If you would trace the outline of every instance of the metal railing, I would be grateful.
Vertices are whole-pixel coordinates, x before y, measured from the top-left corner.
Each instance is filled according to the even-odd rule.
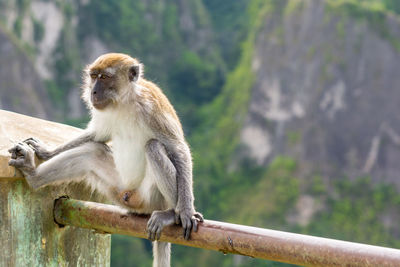
[[[176,225],[164,228],[160,240],[182,245],[220,251],[224,253],[233,253],[252,257],[308,266],[400,266],[400,250],[363,244],[349,242],[278,231],[246,226],[206,220],[199,225],[198,233],[192,233],[190,240],[183,239],[182,228]],[[127,213],[127,211],[115,206],[91,202],[82,201],[65,198],[55,200],[54,213],[55,221],[61,225],[70,225],[78,227],[93,229],[99,232],[128,235],[147,239],[146,226],[149,216],[138,215]]]

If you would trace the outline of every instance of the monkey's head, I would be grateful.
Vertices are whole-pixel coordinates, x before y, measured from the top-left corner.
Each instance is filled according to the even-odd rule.
[[[142,65],[138,60],[124,54],[116,53],[109,53],[99,57],[91,64],[86,67],[83,78],[84,82],[83,87],[83,98],[90,108],[93,107],[98,110],[102,110],[117,103],[121,103],[121,99],[125,99],[129,98],[129,94],[133,94],[133,91],[137,82],[140,78],[142,73]]]

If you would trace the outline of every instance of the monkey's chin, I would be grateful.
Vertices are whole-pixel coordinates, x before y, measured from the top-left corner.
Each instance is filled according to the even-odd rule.
[[[111,101],[104,101],[100,102],[96,102],[92,103],[93,107],[98,110],[104,110],[108,105],[109,107],[109,105]]]

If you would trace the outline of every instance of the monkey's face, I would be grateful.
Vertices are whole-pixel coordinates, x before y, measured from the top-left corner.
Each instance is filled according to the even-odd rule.
[[[115,97],[116,91],[116,81],[114,76],[110,73],[104,72],[105,71],[92,70],[90,73],[91,82],[92,86],[90,98],[92,105],[97,109],[101,110],[105,108],[110,105]]]
[[[94,107],[95,109],[102,110],[108,107],[124,103],[132,93],[134,87],[141,75],[141,65],[139,61],[125,54],[112,53],[101,56],[86,68],[85,72],[83,88],[84,90],[83,98],[88,105]]]

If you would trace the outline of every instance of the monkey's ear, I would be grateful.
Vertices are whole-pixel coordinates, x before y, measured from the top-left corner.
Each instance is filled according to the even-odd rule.
[[[139,78],[141,73],[141,66],[139,65],[134,65],[129,68],[129,72],[128,77],[129,75],[129,79],[132,83],[132,81],[136,82]]]

